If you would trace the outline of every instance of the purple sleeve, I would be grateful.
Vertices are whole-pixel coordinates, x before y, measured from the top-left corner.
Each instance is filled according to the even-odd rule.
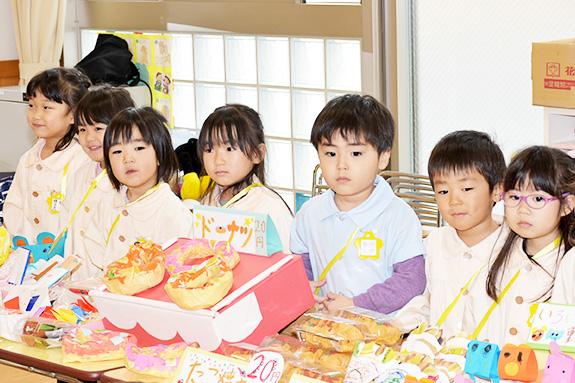
[[[302,259],[303,261],[307,276],[309,281],[314,281],[312,268],[311,264],[310,257],[308,253],[304,254],[301,254]]]
[[[425,268],[425,263],[423,255],[421,255],[393,265],[393,275],[382,283],[373,285],[366,293],[353,297],[354,303],[356,306],[376,311],[387,314],[395,311],[401,308],[406,304],[414,297],[423,293],[426,285]]]

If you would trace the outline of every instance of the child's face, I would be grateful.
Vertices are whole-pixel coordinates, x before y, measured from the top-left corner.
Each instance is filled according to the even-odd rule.
[[[93,125],[82,125],[78,126],[78,140],[84,150],[92,160],[103,164],[104,157],[103,146],[104,137],[107,125],[102,123],[98,123]]]
[[[379,155],[375,147],[362,139],[357,141],[348,141],[342,137],[340,133],[335,133],[329,143],[326,139],[318,145],[318,153],[322,174],[328,185],[335,193],[335,202],[339,209],[343,211],[350,210],[367,200],[374,188],[373,182],[379,170],[385,168],[388,164],[390,152],[386,152]]]
[[[524,200],[520,201],[518,205],[514,207],[505,206],[505,212],[510,229],[523,238],[527,239],[527,245],[531,248],[541,248],[555,240],[560,235],[559,224],[561,217],[569,213],[568,207],[562,208],[560,199],[556,199],[547,202],[543,208],[539,209],[534,209],[527,204]],[[535,194],[546,199],[554,197],[543,191],[537,190],[526,182],[526,186],[520,190],[514,189],[505,192],[506,200],[511,196],[526,196]]]
[[[110,147],[109,152],[109,160],[114,175],[120,182],[128,187],[128,197],[130,201],[133,201],[141,196],[148,190],[157,184],[157,180],[158,164],[155,150],[153,146],[146,143],[143,139],[139,129],[135,126],[132,131],[131,142],[121,142]]]
[[[433,176],[435,194],[439,210],[443,219],[451,226],[456,229],[459,235],[466,243],[475,244],[486,238],[497,225],[492,218],[492,205],[500,200],[501,187],[497,185],[491,193],[489,189],[489,182],[476,169],[469,171],[461,171],[456,173],[451,171]]]
[[[39,89],[36,92],[36,96],[29,99],[29,106],[27,114],[28,123],[33,130],[36,136],[56,143],[68,133],[74,121],[73,117],[73,113],[65,103],[57,103],[46,98]]]
[[[203,161],[205,169],[207,173],[213,181],[224,188],[235,184],[247,176],[252,170],[255,165],[260,163],[261,159],[258,157],[250,158],[237,147],[224,142],[215,144],[213,148],[205,148],[203,155]],[[260,144],[260,151],[265,155],[265,144]]]

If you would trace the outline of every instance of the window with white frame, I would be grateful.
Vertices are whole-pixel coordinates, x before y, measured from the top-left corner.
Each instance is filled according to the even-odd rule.
[[[260,113],[266,134],[267,154],[267,184],[279,193],[293,210],[311,193],[313,169],[318,162],[317,152],[309,142],[311,128],[316,117],[327,101],[341,94],[361,92],[361,39],[337,39],[305,37],[247,35],[212,33],[172,33],[172,75],[174,82],[173,104],[175,128],[187,129],[197,136],[205,119],[216,108],[227,103],[241,103],[251,107]],[[82,51],[84,56],[93,49],[99,31],[83,30],[82,35]]]

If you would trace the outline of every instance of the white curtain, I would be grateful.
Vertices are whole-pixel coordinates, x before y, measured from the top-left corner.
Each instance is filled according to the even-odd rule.
[[[65,24],[66,0],[12,0],[12,7],[14,27],[19,59],[20,85],[26,85],[34,75],[46,69],[60,66],[59,62],[62,52]]]

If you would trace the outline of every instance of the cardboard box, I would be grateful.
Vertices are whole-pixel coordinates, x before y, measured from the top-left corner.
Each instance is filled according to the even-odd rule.
[[[139,346],[148,346],[158,344],[168,344],[184,340],[190,342],[198,342],[202,349],[210,351],[220,350],[230,343],[245,342],[258,345],[264,337],[278,332],[312,306],[315,301],[310,289],[302,259],[297,255],[278,253],[265,257],[240,253],[240,262],[234,269],[234,284],[229,294],[211,309],[191,310],[182,309],[172,302],[165,292],[164,285],[169,275],[159,285],[133,296],[127,296],[94,290],[90,292],[96,306],[104,318],[104,326],[109,329],[127,331],[137,336]],[[165,250],[168,252],[182,243],[177,242]]]
[[[545,42],[532,43],[532,73],[533,95],[533,104],[535,105],[564,108],[575,108],[575,38],[573,39],[568,39]]]

